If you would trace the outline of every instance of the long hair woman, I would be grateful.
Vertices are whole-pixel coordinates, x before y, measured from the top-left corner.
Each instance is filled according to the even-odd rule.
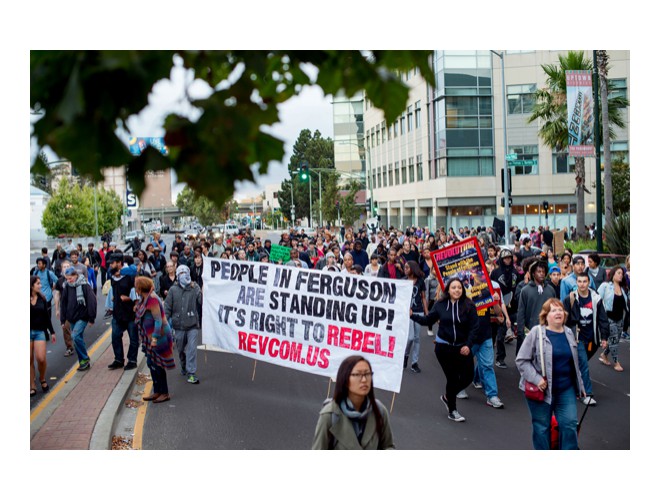
[[[46,343],[49,337],[54,344],[56,339],[46,299],[41,292],[41,281],[39,277],[35,276],[30,276],[30,396],[36,395],[35,378],[35,370],[34,363],[36,359],[39,376],[39,381],[43,392],[48,392],[49,386],[46,380],[46,371],[47,367],[46,354]]]
[[[551,435],[551,416],[555,415],[559,428],[561,449],[578,449],[576,395],[586,396],[579,369],[577,344],[572,330],[565,325],[568,315],[561,301],[553,297],[545,302],[539,315],[539,324],[533,327],[526,336],[516,358],[516,364],[521,376],[520,389],[524,390],[524,381],[534,384],[544,393],[544,401],[526,399],[532,420],[532,441],[535,449],[550,449]],[[541,344],[544,354],[541,356]]]
[[[413,283],[413,292],[411,299],[410,307],[412,314],[428,314],[428,305],[426,297],[425,276],[423,272],[416,261],[407,261],[404,266],[404,276]],[[421,370],[418,364],[419,359],[420,341],[420,325],[410,319],[408,335],[404,358],[404,367],[405,369],[412,350],[412,360],[411,371],[420,374]]]
[[[440,398],[448,410],[448,419],[457,422],[462,422],[466,420],[458,411],[456,405],[456,395],[472,382],[474,373],[474,366],[471,348],[477,339],[479,328],[478,318],[475,305],[467,295],[465,287],[459,278],[452,278],[446,283],[444,293],[438,288],[435,305],[426,316],[411,314],[411,320],[431,328],[435,323],[439,323],[438,331],[435,340],[435,354],[447,380],[445,394]]]
[[[346,450],[391,449],[395,448],[389,421],[389,414],[384,405],[375,398],[373,383],[374,374],[370,364],[364,357],[356,355],[343,360],[337,372],[335,391],[332,399],[321,409],[311,449],[320,450]]]
[[[624,269],[620,266],[614,266],[608,274],[606,282],[602,283],[598,289],[598,293],[602,298],[604,307],[607,313],[610,329],[610,334],[607,347],[599,357],[599,361],[606,366],[612,365],[607,356],[611,353],[614,363],[614,370],[621,372],[623,369],[618,359],[618,351],[620,338],[622,333],[626,328],[626,323],[629,323],[629,305],[626,282],[625,273]]]
[[[136,309],[136,316],[135,321],[153,382],[153,394],[143,397],[143,401],[151,401],[155,403],[161,403],[170,400],[167,382],[166,370],[175,368],[172,348],[173,344],[172,332],[165,314],[163,305],[159,297],[155,294],[152,279],[143,276],[135,278],[135,290],[139,297]]]

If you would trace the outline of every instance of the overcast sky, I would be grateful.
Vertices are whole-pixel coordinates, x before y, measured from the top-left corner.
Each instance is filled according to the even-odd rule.
[[[278,184],[288,177],[286,166],[293,150],[293,146],[302,129],[308,128],[313,132],[318,129],[324,137],[332,137],[332,97],[324,97],[320,86],[305,86],[299,96],[290,99],[279,106],[280,122],[269,129],[272,134],[285,142],[285,156],[282,162],[271,162],[267,176],[256,174],[257,184],[249,182],[237,182],[235,198],[240,199],[260,194],[268,184]],[[175,111],[194,117],[196,112],[188,105],[183,97],[186,83],[190,84],[189,93],[198,98],[208,95],[209,89],[203,82],[191,82],[192,74],[184,72],[181,68],[176,68],[172,71],[170,80],[158,82],[149,98],[149,104],[141,113],[130,118],[127,122],[131,136],[144,137],[162,137],[164,133],[163,122],[168,113]],[[178,193],[185,187],[183,183],[176,183],[173,187],[173,203]],[[314,78],[315,68],[307,67],[307,72]]]

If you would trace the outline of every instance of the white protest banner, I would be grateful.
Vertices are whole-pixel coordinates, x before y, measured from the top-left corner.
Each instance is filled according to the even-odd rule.
[[[328,377],[335,377],[340,363],[348,356],[358,354],[368,359],[374,372],[374,387],[399,393],[401,383],[404,352],[408,335],[412,282],[408,280],[394,280],[298,268],[273,264],[210,258],[204,257],[203,276],[203,343],[218,346],[222,349],[258,360]]]

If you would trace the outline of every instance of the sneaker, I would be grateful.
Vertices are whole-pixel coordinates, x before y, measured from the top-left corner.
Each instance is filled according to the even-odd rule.
[[[468,395],[465,391],[466,390],[461,390],[456,396],[457,399],[468,399],[469,396]]]
[[[465,418],[462,416],[460,414],[457,410],[453,410],[455,411],[450,412],[448,416],[449,419],[456,422],[464,422]]]
[[[482,389],[483,387],[481,383],[479,382],[473,382],[472,384],[475,389]]]
[[[512,342],[516,337],[515,335],[507,335],[504,340],[504,342],[508,344]]]
[[[80,361],[78,368],[78,371],[84,371],[89,369],[91,365],[89,361],[90,360]]]
[[[486,399],[486,404],[492,407],[497,409],[502,408],[504,406],[500,399],[496,396],[494,396]]]
[[[625,333],[621,333],[620,338],[620,342],[630,342],[630,335],[631,334],[623,332]]]
[[[429,329],[427,333],[429,334],[427,335],[431,337],[435,336],[435,334],[432,329]]]
[[[74,350],[71,348],[67,348],[64,353],[64,356],[67,357],[68,357],[74,354]]]
[[[127,370],[137,369],[137,363],[133,362],[128,362],[124,367],[125,372]]]
[[[508,368],[507,364],[503,361],[496,361],[495,364],[496,367],[505,369]]]
[[[113,370],[121,368],[124,366],[122,362],[119,362],[115,360],[109,366],[108,364],[108,369]]]
[[[449,412],[448,401],[446,397],[446,395],[442,395],[441,398],[441,400],[445,406],[448,412]]]
[[[588,405],[595,406],[597,403],[595,399],[591,396],[587,396],[583,398],[582,397],[581,401],[584,405]]]
[[[193,384],[199,384],[199,379],[193,374],[192,374],[188,376],[187,382]]]
[[[415,373],[420,373],[421,371],[417,363],[413,363],[411,367],[411,371]]]

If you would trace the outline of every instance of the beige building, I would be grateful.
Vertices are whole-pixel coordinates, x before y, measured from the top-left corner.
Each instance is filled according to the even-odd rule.
[[[524,165],[512,167],[512,194],[511,223],[520,227],[544,225],[543,201],[549,202],[548,221],[550,226],[560,228],[575,225],[576,200],[572,158],[557,153],[543,144],[538,136],[539,122],[527,123],[535,90],[546,86],[542,64],[558,64],[559,51],[503,51],[504,68],[507,142],[506,152],[504,146],[501,59],[489,50],[481,51],[435,51],[432,59],[438,82],[437,89],[430,88],[415,71],[400,76],[411,88],[407,109],[393,124],[385,124],[382,112],[365,102],[364,129],[367,152],[367,185],[377,203],[382,224],[398,227],[414,226],[449,227],[492,225],[494,216],[504,220],[501,185],[505,154],[515,154]],[[608,51],[610,58],[610,89],[629,99],[630,51]],[[586,158],[586,185],[591,194],[585,194],[585,218],[587,224],[595,221],[595,158]],[[612,152],[628,157],[628,126],[621,130],[615,130],[617,136],[612,143]],[[622,115],[627,124],[629,113],[627,109]],[[593,51],[584,51],[590,60]]]

